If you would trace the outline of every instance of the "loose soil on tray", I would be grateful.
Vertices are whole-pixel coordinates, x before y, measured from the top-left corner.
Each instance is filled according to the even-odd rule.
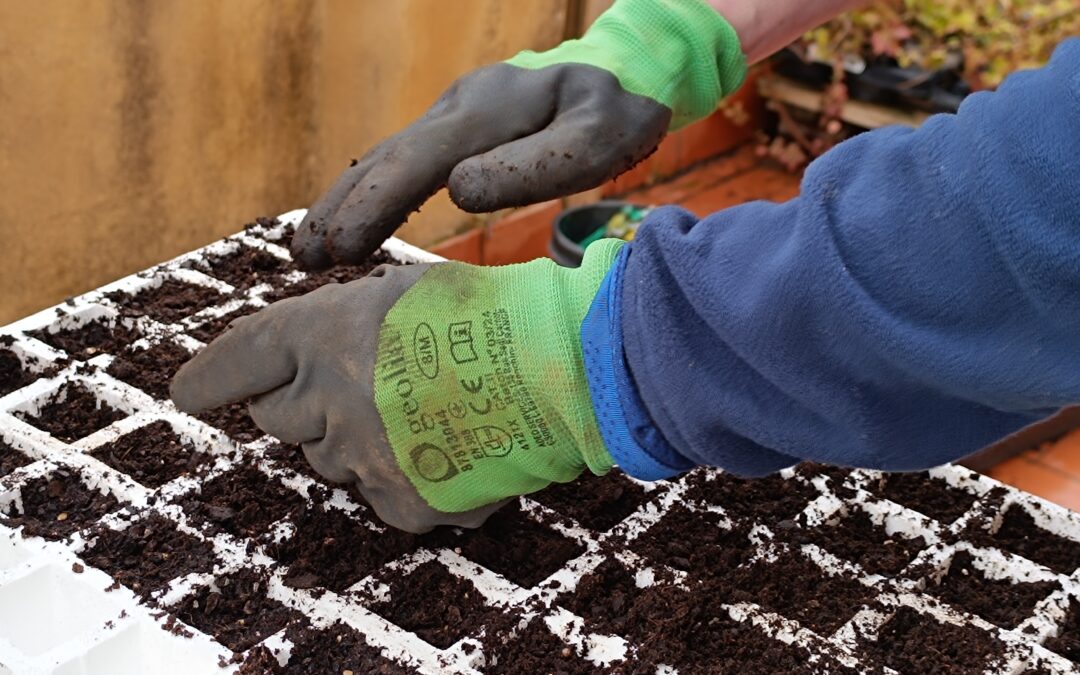
[[[517,505],[508,505],[491,516],[480,529],[464,531],[457,544],[464,557],[502,575],[522,587],[530,588],[560,569],[566,562],[584,552],[584,547],[554,531],[537,523],[523,513]]]
[[[102,353],[120,354],[141,337],[140,331],[119,321],[111,322],[104,319],[98,319],[79,327],[67,328],[52,332],[47,328],[32,332],[29,335],[56,349],[66,352],[72,359],[85,360]]]
[[[582,577],[573,593],[558,604],[586,620],[586,629],[590,632],[620,635],[638,641],[648,638],[648,634],[638,634],[644,626],[630,623],[630,614],[643,593],[637,587],[633,575],[617,560],[605,559],[597,568]]]
[[[281,284],[280,277],[289,271],[290,262],[259,248],[243,245],[236,251],[225,255],[208,257],[205,266],[194,264],[192,266],[241,290],[245,290],[263,282],[276,286]]]
[[[1012,506],[1005,512],[1000,529],[985,542],[1043,565],[1058,573],[1070,574],[1080,566],[1080,543],[1060,536],[1039,527],[1029,513],[1022,506]]]
[[[31,383],[39,376],[25,369],[20,358],[12,350],[0,349],[0,397],[4,396]]]
[[[20,412],[15,413],[19,418],[64,442],[73,442],[91,434],[125,417],[126,414],[97,399],[87,388],[80,384],[69,384],[58,390],[40,410],[36,415]]]
[[[853,513],[843,516],[838,522],[824,525],[811,529],[794,528],[783,534],[794,543],[801,544],[813,543],[839,558],[858,564],[869,573],[890,576],[896,575],[914,559],[928,544],[922,536],[908,538],[899,534],[889,535],[883,526],[874,524],[867,513],[857,508]]]
[[[140,389],[160,400],[169,399],[169,386],[174,376],[183,364],[190,360],[192,355],[188,350],[172,342],[167,341],[158,344],[148,349],[135,351],[127,350],[110,364],[106,372],[116,378]]]
[[[205,522],[211,532],[225,531],[237,536],[255,537],[267,533],[273,523],[304,508],[305,500],[297,493],[253,467],[242,467],[219,475],[201,486],[201,490],[183,499],[181,503],[186,512],[197,521]]]
[[[294,645],[288,663],[283,668],[266,647],[260,646],[253,649],[239,671],[240,675],[310,675],[317,674],[338,675],[350,671],[356,675],[408,675],[418,672],[413,669],[393,662],[381,655],[378,649],[369,645],[360,633],[340,621],[323,630],[314,629],[307,621],[289,624],[284,636]]]
[[[718,505],[734,517],[752,517],[767,525],[771,525],[783,520],[792,519],[806,507],[810,500],[818,496],[818,491],[812,486],[793,479],[785,479],[778,475],[754,479],[742,479],[730,474],[721,474],[710,479],[708,474],[699,472],[690,476],[687,481],[690,486],[686,496],[686,501],[698,501]]]
[[[249,305],[245,305],[222,316],[211,319],[202,324],[196,328],[187,331],[190,336],[200,341],[208,344],[225,332],[228,329],[231,322],[237,319],[257,312],[261,308]]]
[[[115,291],[106,296],[118,306],[123,315],[131,317],[145,316],[163,323],[174,323],[209,307],[223,302],[227,297],[213,289],[170,278],[157,286],[143,290],[133,295],[127,292]]]
[[[264,435],[251,418],[249,414],[247,401],[240,401],[196,414],[196,418],[224,432],[229,438],[240,443],[248,443]]]
[[[321,272],[309,272],[306,278],[285,287],[276,289],[262,296],[267,302],[271,302],[308,293],[324,285],[332,283],[345,283],[365,277],[378,266],[382,264],[398,264],[381,250],[372,254],[369,259],[360,265],[335,267]],[[298,269],[293,262],[293,269]]]
[[[510,624],[518,624],[517,617],[507,616],[496,622],[507,625],[505,629],[497,632],[490,626],[484,643],[485,665],[481,671],[487,675],[520,675],[526,673],[549,673],[563,675],[598,675],[604,672],[576,654],[574,650],[548,630],[541,618],[534,618],[526,627],[510,637]]]
[[[306,459],[301,446],[297,444],[287,444],[279,442],[269,446],[264,452],[265,456],[273,460],[277,463],[327,486],[333,485],[323,477],[316,473]]]
[[[943,480],[931,477],[928,472],[889,474],[883,477],[884,484],[879,488],[871,491],[884,498],[916,511],[946,524],[953,522],[967,511],[976,502],[976,497],[968,492],[951,487]]]
[[[282,628],[290,622],[302,619],[303,615],[272,599],[267,596],[268,573],[249,569],[243,569],[233,574],[215,579],[214,588],[207,586],[188,597],[172,610],[182,621],[212,636],[219,642],[235,652],[244,651]]]
[[[1080,665],[1080,602],[1075,599],[1070,599],[1069,609],[1059,628],[1058,635],[1049,639],[1044,643],[1045,647]]]
[[[479,629],[502,612],[484,604],[482,597],[473,584],[452,574],[442,565],[433,560],[422,564],[407,575],[393,574],[386,580],[390,590],[390,600],[371,604],[369,608],[393,623],[416,634],[422,639],[439,649],[446,649],[464,637],[479,633]]]
[[[559,513],[574,519],[585,528],[598,532],[606,532],[635,511],[647,498],[645,490],[618,471],[613,471],[604,476],[599,476],[586,472],[578,480],[564,484],[554,484],[528,497]]]
[[[738,525],[733,529],[720,527],[720,515],[710,512],[700,512],[692,511],[681,505],[674,505],[667,514],[635,540],[633,548],[636,552],[656,562],[700,576],[720,576],[726,574],[744,562],[753,551],[746,525]]]
[[[166,421],[158,421],[124,435],[112,442],[94,449],[91,455],[117,470],[128,475],[146,487],[157,488],[184,474],[189,474],[213,459],[210,455],[196,450],[192,444],[181,439]]]
[[[320,504],[303,509],[292,517],[296,532],[283,542],[265,541],[267,553],[290,568],[283,582],[294,588],[327,588],[338,593],[374,572],[384,564],[416,549],[417,545],[415,536],[388,527],[384,533],[377,533],[335,509]]]
[[[972,556],[966,551],[960,551],[953,558],[947,574],[938,585],[930,584],[926,591],[945,601],[1007,629],[1012,629],[1031,615],[1036,604],[1059,587],[1055,582],[1014,582],[1004,579],[999,580],[987,578],[974,564]]]
[[[1004,653],[1004,645],[993,636],[973,626],[959,626],[939,622],[933,617],[921,614],[907,607],[902,607],[882,626],[877,641],[862,641],[862,649],[882,663],[906,675],[950,673],[961,674],[982,672],[991,661],[1000,659]]]
[[[29,465],[32,461],[28,456],[12,447],[0,440],[0,477],[4,476],[23,466]]]
[[[103,528],[93,546],[80,555],[85,562],[106,572],[117,581],[145,598],[178,577],[197,572],[210,573],[217,562],[210,544],[179,531],[173,523],[158,514],[152,514],[121,531]]]
[[[9,511],[0,517],[13,527],[23,525],[25,534],[52,540],[62,539],[94,522],[120,506],[118,500],[110,494],[89,488],[81,481],[77,473],[58,467],[50,477],[40,477],[29,481],[21,487],[22,512],[16,510],[14,502],[8,505]]]

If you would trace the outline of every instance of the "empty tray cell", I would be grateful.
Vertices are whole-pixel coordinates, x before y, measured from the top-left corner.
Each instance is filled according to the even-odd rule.
[[[884,526],[875,524],[864,510],[857,509],[837,520],[808,530],[797,528],[786,531],[781,535],[798,544],[813,543],[837,557],[858,564],[869,573],[893,577],[909,564],[928,544],[923,537],[908,538],[898,534],[889,535]]]
[[[721,518],[717,513],[692,511],[681,505],[674,505],[668,513],[634,541],[634,551],[656,562],[684,571],[691,571],[700,576],[712,576],[723,575],[743,563],[753,551],[746,525],[738,525],[732,530],[719,525]]]
[[[1013,628],[1031,615],[1036,604],[1059,587],[1053,582],[1016,582],[1006,579],[989,579],[975,566],[972,556],[966,551],[960,551],[953,557],[948,572],[937,585],[930,584],[926,591],[949,603],[1007,629]]]
[[[116,378],[140,389],[158,399],[169,399],[169,385],[176,373],[192,356],[189,351],[172,342],[166,341],[145,350],[127,350],[110,364],[106,372]]]
[[[170,610],[184,622],[214,637],[218,642],[237,652],[244,651],[279,630],[292,621],[301,619],[302,615],[267,596],[268,573],[245,569],[231,575],[217,578],[212,586],[203,587]]]
[[[210,319],[196,327],[187,331],[189,335],[202,342],[209,343],[226,331],[230,323],[238,318],[252,314],[258,311],[261,308],[249,305],[245,305],[224,315]]]
[[[209,454],[196,450],[190,442],[183,439],[175,432],[170,424],[164,421],[158,421],[128,433],[114,441],[94,449],[91,455],[149,488],[156,488],[182,475],[191,473],[212,459]]]
[[[476,633],[491,619],[499,615],[499,611],[484,604],[483,598],[471,582],[453,575],[442,565],[435,561],[428,561],[406,575],[395,574],[387,580],[390,590],[390,599],[385,602],[371,604],[369,608],[400,627],[412,632],[438,649],[445,649],[472,633]]]
[[[171,634],[155,624],[145,620],[130,625],[80,654],[55,670],[49,671],[54,675],[92,675],[103,673],[110,675],[180,675],[207,674],[221,672],[222,650],[209,641],[197,641]]]
[[[32,461],[28,456],[12,447],[0,440],[0,476],[6,475],[23,466],[29,465]]]
[[[1002,525],[994,535],[991,544],[1041,564],[1056,572],[1063,574],[1072,574],[1080,565],[1080,543],[1060,536],[1039,527],[1029,513],[1022,507],[1015,505],[1007,510],[1002,521]]]
[[[91,434],[125,417],[126,414],[113,408],[99,399],[82,384],[67,384],[52,395],[36,414],[32,414],[20,411],[15,414],[28,423],[47,432],[61,441],[73,442]]]
[[[320,504],[308,507],[292,517],[296,532],[283,542],[268,542],[266,546],[268,554],[290,567],[284,582],[293,588],[312,588],[321,587],[340,592],[372,573],[388,562],[416,549],[416,537],[388,527],[383,533],[375,532],[339,511]]]
[[[255,424],[248,412],[248,405],[246,401],[232,403],[228,405],[199,413],[195,416],[200,420],[222,431],[232,440],[242,443],[250,442],[262,436],[262,432]]]
[[[742,479],[730,474],[717,474],[710,480],[706,472],[695,472],[686,479],[690,487],[686,497],[687,501],[700,501],[721,506],[728,513],[736,517],[751,518],[758,522],[768,525],[793,518],[803,510],[811,500],[819,495],[813,486],[794,479],[786,479],[778,475],[754,479]]]
[[[485,640],[484,652],[486,664],[482,671],[487,675],[518,675],[524,673],[558,673],[562,675],[597,675],[605,671],[596,667],[576,654],[574,650],[549,631],[540,618],[535,618],[524,628],[511,637],[509,632],[497,634]],[[516,625],[518,619],[512,618]]]
[[[885,665],[905,674],[972,673],[983,672],[988,666],[1001,660],[1005,651],[1004,645],[992,635],[973,626],[959,626],[938,621],[933,617],[921,614],[909,607],[902,607],[881,627],[876,641],[866,640],[861,645],[865,651]]]
[[[586,620],[586,631],[607,634],[615,634],[629,638],[639,626],[631,621],[631,617],[639,613],[638,601],[643,595],[630,572],[618,561],[606,558],[598,567],[580,579],[574,592],[559,603],[565,608]]]
[[[193,263],[191,267],[198,269],[225,282],[238,289],[244,290],[261,283],[268,283],[275,286],[281,285],[280,276],[290,271],[290,262],[262,249],[242,245],[236,251],[222,255],[208,255],[204,263]]]
[[[371,255],[368,260],[357,266],[338,266],[322,272],[310,273],[303,279],[291,285],[276,289],[262,297],[270,303],[282,299],[302,295],[312,291],[324,285],[332,283],[345,283],[365,277],[378,266],[382,264],[400,264],[390,258],[387,254],[380,250]]]
[[[201,490],[185,498],[182,503],[186,511],[197,521],[205,521],[213,532],[224,530],[234,535],[255,537],[269,532],[271,525],[291,513],[301,510],[304,506],[305,500],[297,493],[253,467],[243,467],[220,475],[201,486]]]
[[[27,370],[19,356],[13,351],[0,347],[0,397],[4,396],[31,383],[38,378],[38,375]]]
[[[797,621],[823,636],[830,635],[854,615],[872,595],[871,589],[850,578],[828,575],[805,557],[794,552],[780,554],[775,561],[761,560],[749,566],[739,568],[726,576],[722,581],[731,588],[731,597],[737,601],[755,603],[768,610]]]
[[[481,528],[464,532],[458,544],[464,557],[502,575],[522,587],[531,587],[548,577],[584,551],[584,547],[556,532],[535,522],[520,511],[519,507],[515,505],[505,507],[491,516]]]
[[[642,488],[625,477],[621,472],[613,471],[601,477],[586,471],[581,478],[566,484],[556,483],[541,491],[528,496],[561,514],[572,518],[586,528],[598,532],[606,532],[630,515],[648,499]]]
[[[120,612],[119,606],[101,593],[99,589],[89,585],[63,569],[49,565],[38,569],[26,576],[0,587],[0,615],[0,635],[22,653],[31,657],[38,655],[101,626],[105,621],[116,618]]]
[[[127,292],[117,291],[111,293],[106,296],[117,305],[125,316],[134,317],[148,317],[163,323],[173,323],[224,301],[225,297],[215,289],[170,278],[164,280],[160,285],[145,289],[133,295]]]
[[[0,572],[15,568],[34,557],[33,553],[23,544],[21,538],[8,534],[6,535],[0,535]]]
[[[103,353],[119,354],[142,336],[138,330],[119,321],[111,321],[104,319],[96,319],[81,326],[61,329],[54,332],[47,327],[28,334],[57,350],[66,352],[73,359],[86,360]]]
[[[889,474],[882,477],[882,484],[874,491],[880,496],[946,524],[953,522],[967,511],[975,503],[976,497],[968,492],[949,486],[944,480],[933,478],[926,472]]]
[[[1080,602],[1071,597],[1067,614],[1059,626],[1056,636],[1048,639],[1044,644],[1045,647],[1080,665]]]
[[[51,476],[36,478],[29,481],[20,488],[22,511],[17,511],[15,501],[8,504],[6,513],[0,514],[0,520],[11,526],[23,526],[25,534],[56,540],[61,539],[87,526],[121,505],[111,494],[88,487],[81,481],[77,473],[58,467]]]
[[[293,644],[288,662],[284,667],[280,666],[276,657],[263,645],[250,651],[239,672],[245,675],[309,675],[315,673],[339,674],[350,672],[356,675],[411,675],[418,671],[386,659],[378,649],[368,644],[360,633],[343,623],[338,622],[325,629],[313,629],[307,621],[292,624],[286,629],[285,638]]]
[[[152,514],[121,531],[102,529],[95,543],[80,556],[89,564],[105,571],[117,581],[145,598],[178,577],[193,573],[209,573],[217,562],[210,544],[179,531],[172,522],[156,514]]]

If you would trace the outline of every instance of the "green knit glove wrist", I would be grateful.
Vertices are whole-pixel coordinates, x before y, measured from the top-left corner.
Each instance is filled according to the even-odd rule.
[[[563,268],[546,259],[489,269],[453,262],[432,266],[390,309],[381,328],[375,368],[374,400],[398,464],[426,502],[437,511],[457,513],[543,488],[552,482],[569,482],[587,468],[600,475],[613,467],[598,430],[584,373],[579,330],[590,305],[623,242],[605,239],[589,247],[580,269]]]
[[[703,118],[714,112],[721,99],[736,91],[746,78],[747,64],[734,28],[703,0],[616,0],[613,6],[600,16],[581,39],[567,41],[546,52],[524,51],[508,60],[509,64],[528,69],[538,69],[557,64],[577,63],[595,66],[613,73],[626,91],[655,100],[673,111],[670,129],[676,129]]]

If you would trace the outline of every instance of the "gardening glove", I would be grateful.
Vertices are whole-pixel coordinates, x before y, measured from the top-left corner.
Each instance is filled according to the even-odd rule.
[[[305,296],[282,301],[241,320],[178,371],[171,394],[178,409],[193,412],[253,397],[249,411],[258,427],[288,443],[300,443],[313,469],[334,482],[353,481],[381,519],[402,529],[420,533],[440,524],[477,526],[509,498],[539,490],[553,482],[570,482],[586,468],[600,475],[613,466],[599,434],[584,373],[579,331],[584,317],[622,242],[608,239],[590,246],[579,269],[564,268],[547,259],[491,269],[453,262],[378,268],[371,276],[344,285],[327,285]]]
[[[723,97],[737,90],[746,75],[746,61],[733,27],[702,0],[617,0],[583,36],[543,53],[524,51],[507,61],[473,71],[456,81],[420,119],[375,147],[343,173],[334,186],[311,208],[292,241],[292,253],[302,266],[314,269],[364,260],[435,192],[448,185],[451,197],[464,211],[483,212],[539,202],[593,188],[633,167],[654,151],[667,131],[710,115]]]

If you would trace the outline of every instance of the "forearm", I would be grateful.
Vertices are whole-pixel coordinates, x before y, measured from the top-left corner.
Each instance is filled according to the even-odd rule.
[[[721,14],[735,29],[750,64],[761,61],[790,43],[807,31],[846,11],[868,4],[870,0],[708,0],[709,4]]]

